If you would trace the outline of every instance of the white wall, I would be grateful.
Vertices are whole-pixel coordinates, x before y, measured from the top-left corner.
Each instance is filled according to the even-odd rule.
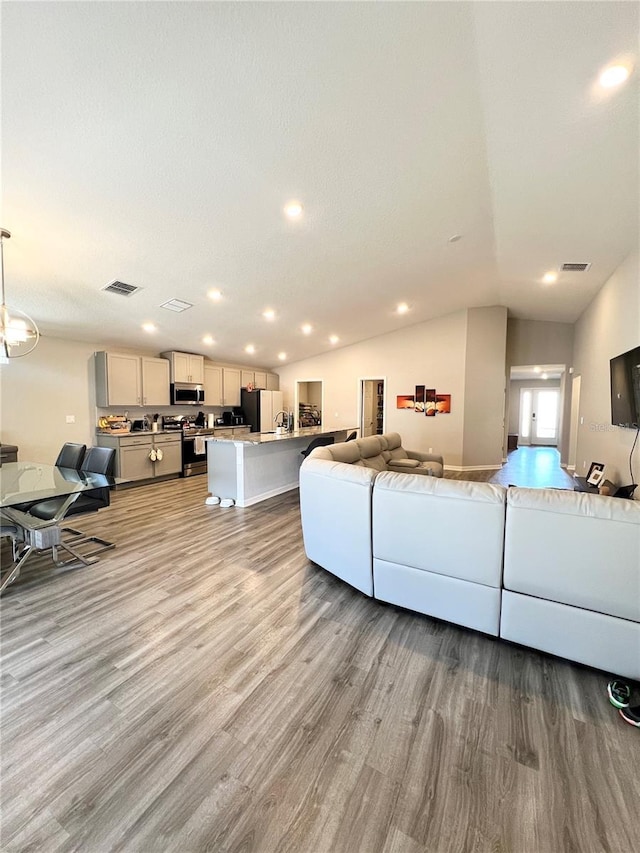
[[[575,326],[574,371],[581,376],[580,417],[584,422],[578,425],[576,473],[583,475],[592,461],[604,462],[611,473],[610,480],[623,484],[630,483],[629,456],[635,435],[635,430],[611,426],[609,360],[614,357],[640,345],[640,265],[638,253],[634,252],[621,264],[580,317]],[[640,447],[636,446],[634,465],[635,482],[640,481]],[[640,488],[636,493],[636,500],[640,499]]]
[[[95,414],[95,384],[93,374],[93,352],[100,347],[87,343],[42,337],[36,349],[29,355],[0,366],[0,380],[2,400],[0,434],[3,443],[19,445],[19,460],[53,463],[63,443],[69,441],[93,445],[96,425]],[[75,424],[66,424],[66,415],[75,416]]]
[[[464,468],[502,466],[506,374],[505,361],[507,322],[507,309],[503,307],[472,308],[467,311],[467,326],[465,360],[465,403],[463,435],[463,459],[462,464]]]
[[[467,325],[467,311],[463,311],[413,326],[284,367],[279,370],[281,390],[285,392],[285,405],[293,406],[295,382],[322,378],[324,385],[323,427],[357,429],[359,420],[358,413],[359,379],[371,377],[386,378],[385,409],[385,430],[399,432],[406,448],[427,451],[430,446],[445,457],[445,463],[458,466],[462,464],[466,335]],[[418,383],[452,395],[451,414],[430,417],[410,411],[396,409],[396,396],[406,394],[413,394]]]

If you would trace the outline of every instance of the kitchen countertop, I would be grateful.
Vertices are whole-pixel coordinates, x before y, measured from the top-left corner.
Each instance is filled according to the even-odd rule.
[[[119,432],[115,433],[108,430],[100,430],[98,427],[95,434],[102,435],[110,435],[117,437],[137,436],[168,435],[174,434],[179,437],[182,435],[182,431],[173,429],[160,429],[156,431],[148,430],[132,430],[128,432]],[[250,428],[250,425],[244,424],[245,425],[225,426],[217,426],[213,428],[215,432]]]
[[[259,445],[296,439],[307,438],[311,439],[315,436],[328,435],[345,432],[347,433],[353,431],[356,427],[347,427],[328,429],[321,427],[308,427],[298,429],[291,432],[286,432],[280,435],[273,432],[257,433],[251,433],[235,437],[205,437],[208,441],[223,442],[240,443]]]

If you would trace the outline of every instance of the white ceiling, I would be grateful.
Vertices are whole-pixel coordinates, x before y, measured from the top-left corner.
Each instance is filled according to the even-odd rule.
[[[621,89],[606,94],[595,85],[600,68],[621,57],[637,63],[639,6],[635,3],[79,3],[3,3],[2,16],[2,224],[14,234],[4,247],[8,302],[34,315],[44,334],[121,346],[198,351],[215,358],[274,366],[282,349],[292,361],[329,349],[328,335],[340,335],[340,346],[469,306],[505,304],[513,316],[572,323],[638,240],[638,73]],[[561,274],[556,285],[541,285],[542,273],[565,262],[591,262],[586,274]],[[116,278],[143,288],[130,299],[103,293],[101,287]],[[303,220],[292,224],[281,215],[284,204],[294,197],[304,204]],[[180,315],[157,306],[175,296],[196,306]],[[222,289],[225,299],[214,305],[206,296],[213,286]],[[277,310],[278,320],[268,324],[261,315],[266,306]],[[144,320],[160,327],[153,338],[140,329]],[[412,308],[403,318],[393,312],[401,299]],[[305,321],[315,326],[309,338],[299,331]],[[200,340],[210,332],[217,344],[208,348]],[[255,357],[243,353],[249,342],[256,345]]]

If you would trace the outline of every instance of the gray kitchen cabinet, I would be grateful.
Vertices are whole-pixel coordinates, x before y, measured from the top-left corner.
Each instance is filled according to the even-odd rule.
[[[266,376],[266,390],[279,390],[279,377],[277,374],[267,373]]]
[[[254,376],[254,387],[258,389],[267,389],[267,376],[266,372],[262,371],[255,371]]]
[[[142,404],[146,406],[163,406],[170,405],[170,363],[161,358],[141,357],[142,395]]]
[[[158,459],[153,463],[154,467],[154,476],[158,477],[182,472],[182,442],[181,437],[174,434],[164,435],[153,435],[153,445],[156,450],[161,449],[163,457],[162,460]]]
[[[204,374],[205,406],[223,406],[223,369],[219,366],[205,361],[204,366]]]
[[[96,380],[96,404],[101,407],[112,406],[124,406],[141,405],[142,392],[141,383],[140,356],[106,352],[96,352],[94,356]]]
[[[155,433],[146,432],[115,436],[104,434],[98,434],[97,439],[98,446],[112,447],[116,450],[114,475],[130,482],[148,480],[173,474],[180,474],[182,470],[182,443],[181,436],[174,433]],[[162,449],[162,460],[153,461],[150,454],[153,449]]]
[[[200,384],[204,383],[204,357],[195,354],[172,351],[170,352],[161,353],[161,357],[169,361],[171,368],[171,382],[176,383],[196,383]]]
[[[96,385],[96,405],[100,407],[122,406],[169,405],[169,364],[164,359],[101,351],[94,354]]]
[[[240,406],[241,402],[241,369],[224,367],[222,371],[223,381],[223,406]]]

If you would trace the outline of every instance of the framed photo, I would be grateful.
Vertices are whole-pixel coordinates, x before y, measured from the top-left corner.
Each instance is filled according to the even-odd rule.
[[[596,487],[598,486],[604,477],[605,464],[603,463],[592,462],[587,475],[586,480],[589,485]]]

